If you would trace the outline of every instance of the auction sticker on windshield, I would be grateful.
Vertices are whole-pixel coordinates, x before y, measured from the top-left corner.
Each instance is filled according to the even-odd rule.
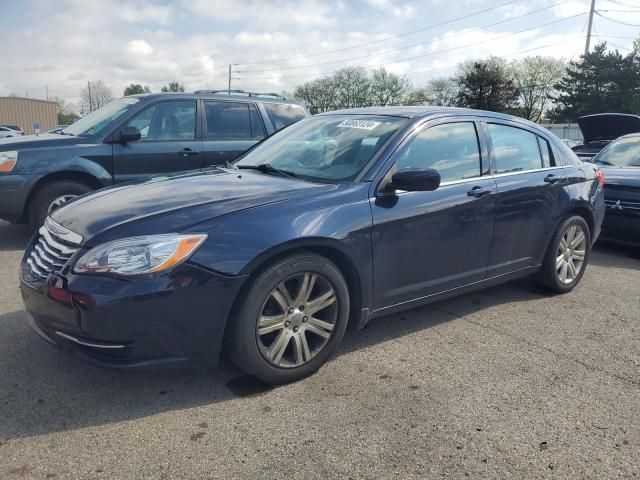
[[[372,130],[377,127],[381,123],[374,121],[368,120],[348,119],[338,124],[338,127],[349,128],[355,128],[368,130]]]

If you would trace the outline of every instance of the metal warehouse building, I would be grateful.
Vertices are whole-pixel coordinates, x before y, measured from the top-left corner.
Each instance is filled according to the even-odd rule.
[[[25,134],[34,134],[34,124],[39,124],[41,133],[57,127],[57,121],[56,102],[22,97],[0,97],[0,124],[15,125],[23,129]]]

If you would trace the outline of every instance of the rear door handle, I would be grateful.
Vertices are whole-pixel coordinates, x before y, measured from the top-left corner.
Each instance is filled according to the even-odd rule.
[[[552,174],[548,174],[544,179],[545,182],[550,184],[554,184],[560,182],[562,179],[563,178]]]
[[[181,155],[185,157],[191,156],[198,155],[199,151],[195,151],[190,148],[186,147],[187,148],[183,148],[179,153]]]
[[[477,197],[475,198],[480,198],[484,196],[492,193],[492,191],[490,188],[478,186],[475,186],[470,190],[466,193],[470,196]]]

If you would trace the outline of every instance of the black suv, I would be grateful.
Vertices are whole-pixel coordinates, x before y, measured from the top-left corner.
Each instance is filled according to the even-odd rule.
[[[198,169],[232,161],[263,138],[309,115],[304,106],[274,94],[263,94],[233,90],[229,91],[197,91],[193,93],[170,93],[135,95],[118,99],[81,119],[58,134],[48,134],[0,140],[0,218],[15,223],[28,221],[34,229],[41,225],[48,213],[73,197],[113,184],[181,171]]]

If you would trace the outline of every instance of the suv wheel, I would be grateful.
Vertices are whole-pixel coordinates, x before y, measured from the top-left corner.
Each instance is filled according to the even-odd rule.
[[[248,373],[268,383],[275,384],[289,383],[310,375],[325,363],[338,346],[345,332],[349,313],[349,293],[344,277],[335,265],[323,256],[307,253],[288,257],[273,264],[257,276],[244,296],[232,329],[232,344],[230,356],[237,365]]]
[[[68,201],[78,196],[82,195],[91,191],[92,189],[84,183],[68,180],[50,182],[37,190],[30,203],[28,209],[28,220],[32,230],[36,230],[44,223],[45,217]]]
[[[571,291],[579,282],[583,275],[587,265],[590,252],[591,239],[589,227],[583,218],[579,216],[571,216],[561,223],[553,237],[537,277],[539,283],[559,293],[565,293]]]

